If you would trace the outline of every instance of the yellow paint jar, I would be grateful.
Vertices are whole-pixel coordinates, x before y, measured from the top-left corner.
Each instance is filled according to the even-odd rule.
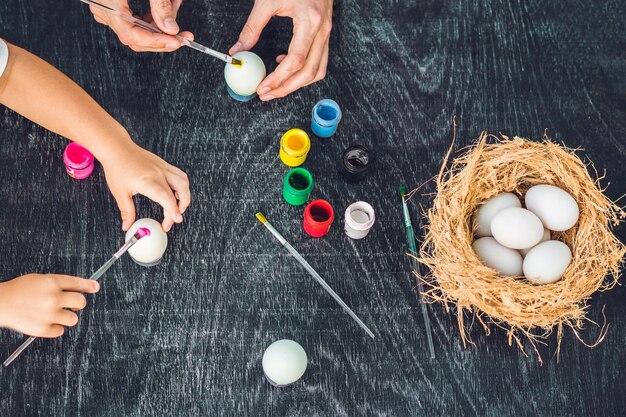
[[[298,128],[294,128],[287,131],[281,138],[279,155],[282,162],[291,167],[295,167],[301,165],[305,162],[306,158],[311,146],[311,143],[309,137],[306,132]]]

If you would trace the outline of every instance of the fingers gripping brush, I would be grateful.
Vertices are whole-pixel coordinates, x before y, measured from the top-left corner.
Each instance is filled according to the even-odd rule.
[[[406,230],[409,251],[416,255],[417,253],[417,248],[414,231],[412,225],[410,216],[406,202],[405,193],[406,195],[406,187],[402,186],[400,189],[400,193],[403,205],[403,212]],[[431,358],[435,359],[435,353],[429,316],[426,305],[421,298],[423,291],[423,286],[419,277],[417,281],[420,300],[420,304],[424,322],[429,350]],[[421,265],[414,256],[411,256],[411,260],[414,271],[421,275]]]
[[[106,262],[89,278],[96,281],[131,247],[140,239],[150,235],[150,230],[146,228],[140,228],[131,239],[130,239]],[[3,367],[7,367],[25,350],[33,343],[36,338],[37,337],[31,336],[19,346],[3,363]]]
[[[311,266],[286,240],[267,220],[262,213],[257,213],[256,217],[272,234],[298,261],[318,282],[353,319],[370,337],[375,338],[374,334],[335,292],[315,270]]]

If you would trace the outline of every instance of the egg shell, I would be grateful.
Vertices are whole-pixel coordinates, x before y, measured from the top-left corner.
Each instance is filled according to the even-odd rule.
[[[551,234],[550,230],[544,228],[544,231],[541,239],[538,243],[538,244],[551,239]],[[520,249],[519,252],[520,252],[522,256],[526,256],[527,254],[534,246],[533,247],[525,249]]]
[[[142,237],[128,250],[128,254],[137,262],[145,266],[150,266],[160,261],[167,247],[168,241],[167,235],[163,230],[160,223],[150,218],[144,218],[136,221],[129,229],[125,237],[126,241],[130,240],[135,233],[140,228],[146,228],[150,230],[150,235]]]
[[[238,66],[230,64],[225,64],[224,74],[225,80],[227,84],[234,93],[241,96],[248,96],[256,94],[256,89],[266,75],[266,69],[264,63],[258,55],[248,51],[241,51],[232,56],[242,61],[242,65]]]
[[[496,214],[502,210],[507,208],[516,207],[521,208],[522,206],[519,198],[513,193],[506,192],[494,196],[486,200],[485,202],[478,206],[473,218],[473,226],[476,236],[480,237],[491,236],[491,223]]]
[[[284,386],[295,382],[302,377],[306,370],[308,361],[306,353],[300,344],[292,340],[284,339],[273,343],[265,350],[262,361],[263,370],[268,380],[275,386]]]
[[[492,237],[482,237],[473,242],[472,247],[479,258],[485,265],[493,269],[506,276],[522,276],[522,257],[518,251],[502,246]]]
[[[521,208],[514,207],[501,210],[493,219],[491,225],[491,231],[494,238],[502,245],[512,249],[524,249],[532,247],[540,241],[544,232],[544,228],[541,222],[537,216],[528,210]]]
[[[570,194],[558,187],[551,185],[544,184],[531,187],[527,192],[525,196],[525,202],[526,208],[534,213],[542,222],[545,227],[553,231],[564,231],[570,229],[577,223],[579,216],[579,208],[577,202]]]
[[[530,282],[537,284],[547,284],[556,282],[560,279],[571,262],[572,258],[572,254],[570,248],[564,243],[560,241],[551,240],[541,243],[533,248],[526,256],[523,263],[523,273]]]

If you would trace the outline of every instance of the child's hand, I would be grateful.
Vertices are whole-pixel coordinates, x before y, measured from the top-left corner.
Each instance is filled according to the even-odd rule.
[[[169,231],[174,222],[179,223],[183,221],[182,215],[190,203],[191,197],[188,177],[183,171],[169,164],[157,156],[133,143],[124,147],[124,150],[102,162],[109,187],[117,203],[121,213],[123,231],[128,230],[135,220],[135,209],[133,198],[134,194],[141,194],[160,204],[163,208],[164,217],[162,226],[165,231]]]
[[[30,336],[43,337],[57,337],[63,334],[66,326],[75,326],[78,321],[78,315],[69,309],[76,311],[82,309],[87,305],[86,298],[81,293],[95,293],[99,291],[99,284],[95,281],[66,275],[40,274],[29,274],[4,282],[0,283],[0,326],[15,330]]]

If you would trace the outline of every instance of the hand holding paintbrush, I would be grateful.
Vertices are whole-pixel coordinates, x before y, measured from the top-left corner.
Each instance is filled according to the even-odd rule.
[[[78,316],[71,309],[75,311],[84,308],[87,300],[79,292],[95,293],[99,290],[98,279],[125,253],[140,239],[151,234],[147,228],[140,228],[131,239],[130,239],[106,262],[87,280],[75,277],[63,276],[52,276],[44,277],[33,275],[21,277],[12,281],[21,280],[16,284],[21,285],[22,278],[31,281],[32,277],[42,279],[48,279],[45,284],[44,295],[51,300],[48,306],[43,306],[44,310],[39,312],[29,305],[23,306],[22,319],[17,321],[18,326],[6,326],[32,334],[37,334],[44,337],[58,337],[64,333],[64,326],[75,326],[78,321]],[[30,336],[3,362],[3,366],[7,367],[31,344],[35,341],[36,336]],[[46,327],[38,330],[25,327],[23,317],[28,317]],[[0,317],[7,316],[0,311]],[[5,306],[9,303],[0,303]],[[12,297],[14,302],[16,297]]]

